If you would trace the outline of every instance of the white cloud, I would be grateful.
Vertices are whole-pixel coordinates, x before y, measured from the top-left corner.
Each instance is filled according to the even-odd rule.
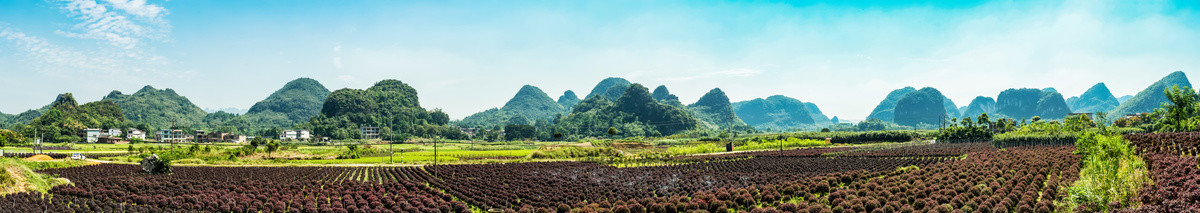
[[[170,29],[169,23],[163,18],[168,12],[165,8],[155,5],[147,4],[145,0],[107,0],[103,3],[92,0],[67,0],[58,2],[59,8],[65,11],[80,23],[75,24],[70,31],[58,31],[62,34],[72,37],[101,40],[112,46],[128,50],[132,50],[141,46],[145,39],[156,40],[164,40]]]
[[[63,66],[74,69],[101,70],[111,71],[116,69],[117,65],[115,61],[109,58],[95,57],[89,57],[85,54],[52,44],[46,40],[38,37],[26,34],[18,30],[8,27],[0,26],[0,38],[9,41],[18,51],[23,52],[32,58],[41,62],[36,64],[43,66]],[[59,76],[63,73],[57,73]]]

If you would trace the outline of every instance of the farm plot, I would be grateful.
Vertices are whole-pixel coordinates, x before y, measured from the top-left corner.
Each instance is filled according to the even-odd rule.
[[[589,163],[567,162],[477,165],[445,165],[426,168],[440,180],[430,183],[473,205],[491,208],[519,208],[527,205],[536,208],[549,208],[581,201],[622,200],[677,195],[717,188],[739,188],[782,183],[830,173],[856,170],[879,171],[914,165],[924,165],[949,160],[948,158],[832,158],[759,157],[750,159],[664,166],[620,168]]]
[[[279,167],[177,167],[172,175],[152,175],[140,173],[140,167],[131,165],[100,165],[96,166],[44,170],[72,180],[74,184],[55,187],[46,195],[30,194],[4,197],[7,203],[12,203],[13,209],[41,211],[67,210],[72,211],[105,211],[109,209],[128,209],[131,204],[150,212],[167,211],[238,212],[427,212],[471,212],[466,204],[455,201],[448,195],[424,185],[429,176],[419,168]]]

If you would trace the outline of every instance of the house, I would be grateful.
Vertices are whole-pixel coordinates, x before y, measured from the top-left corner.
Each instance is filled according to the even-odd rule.
[[[84,138],[85,138],[87,143],[94,143],[98,141],[100,137],[103,137],[101,129],[93,128],[83,129],[84,134]]]
[[[118,129],[109,129],[102,133],[104,134],[111,137],[119,137],[123,134],[122,130]]]
[[[135,138],[145,140],[145,134],[143,131],[136,129],[129,129],[128,132],[129,133],[124,136],[129,139],[133,139]]]
[[[184,142],[188,140],[189,136],[185,135],[182,130],[174,129],[163,129],[165,130],[160,130],[156,133],[155,137],[156,141],[161,142]]]
[[[380,139],[380,128],[378,127],[373,127],[367,126],[365,127],[361,127],[360,130],[362,134],[362,138],[365,139]]]
[[[476,128],[467,128],[459,127],[460,132],[470,137],[475,137],[480,131],[480,129]]]
[[[308,140],[312,138],[312,135],[310,131],[306,130],[285,130],[280,134],[279,139],[282,140]]]

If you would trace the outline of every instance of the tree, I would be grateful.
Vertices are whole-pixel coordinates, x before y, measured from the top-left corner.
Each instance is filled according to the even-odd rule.
[[[274,141],[267,143],[267,147],[266,151],[270,154],[277,150],[280,145],[280,143],[276,141]]]
[[[1041,119],[1041,117],[1039,116],[1033,116],[1031,120],[1032,122],[1036,122],[1035,123],[1040,121]]]
[[[607,134],[609,134],[611,138],[617,134],[618,133],[616,128],[614,127],[609,127],[607,131]]]
[[[0,148],[4,147],[6,144],[7,139],[6,139],[4,135],[0,134]]]
[[[1175,86],[1164,90],[1164,94],[1171,103],[1170,105],[1165,106],[1167,113],[1166,117],[1174,128],[1174,131],[1187,131],[1190,129],[1187,124],[1187,120],[1197,112],[1196,108],[1197,95],[1191,88],[1187,87],[1180,88],[1179,86]]]

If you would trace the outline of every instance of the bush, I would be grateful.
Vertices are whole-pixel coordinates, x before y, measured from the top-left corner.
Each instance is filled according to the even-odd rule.
[[[1069,188],[1070,200],[1073,205],[1085,207],[1087,211],[1105,211],[1105,212],[1135,205],[1137,194],[1141,186],[1150,181],[1146,165],[1142,158],[1136,154],[1135,148],[1119,136],[1112,136],[1086,132],[1079,136],[1076,153],[1083,156],[1079,179]]]

